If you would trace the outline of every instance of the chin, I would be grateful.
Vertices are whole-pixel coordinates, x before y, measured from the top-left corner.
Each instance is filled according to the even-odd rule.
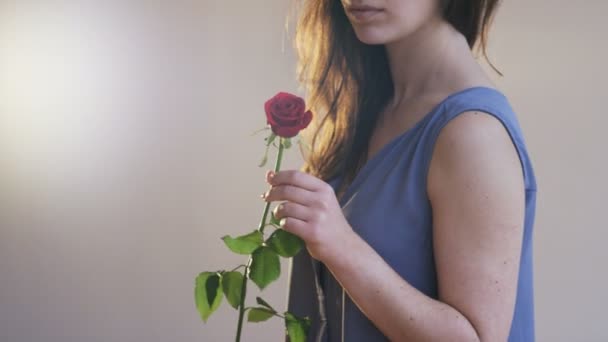
[[[369,45],[383,45],[388,43],[392,41],[391,36],[381,30],[373,28],[362,28],[358,29],[355,29],[355,33],[358,39],[363,43]]]

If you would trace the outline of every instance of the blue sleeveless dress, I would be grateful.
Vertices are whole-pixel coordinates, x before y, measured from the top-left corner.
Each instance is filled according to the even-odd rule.
[[[534,323],[532,253],[532,231],[535,213],[536,183],[532,166],[518,121],[506,97],[497,90],[485,87],[473,87],[450,95],[429,112],[422,120],[387,144],[363,166],[340,200],[343,213],[355,231],[382,256],[387,263],[410,284],[425,294],[436,299],[438,295],[438,290],[432,239],[432,222],[431,207],[426,190],[428,170],[434,145],[441,129],[452,119],[465,111],[479,111],[495,116],[506,128],[519,155],[524,174],[526,201],[524,235],[520,266],[515,310],[508,342],[530,342],[535,340]],[[315,260],[305,250],[292,259],[290,270],[288,309],[297,315],[310,317],[313,324],[307,341],[330,342],[371,342],[388,340],[358,308],[323,264]],[[339,184],[339,176],[328,181],[336,191]]]

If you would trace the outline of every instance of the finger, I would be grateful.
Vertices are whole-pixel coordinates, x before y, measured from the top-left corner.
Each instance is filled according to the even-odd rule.
[[[297,203],[291,202],[283,202],[274,209],[275,217],[279,219],[283,218],[290,217],[305,221],[307,222],[311,220],[312,216],[312,213],[309,207],[304,206]]]
[[[300,187],[310,191],[318,191],[324,189],[328,184],[318,178],[307,173],[302,172],[298,170],[286,170],[284,171],[280,171],[273,175],[273,172],[268,172],[267,179],[270,184],[274,186],[279,185],[292,185]]]
[[[262,195],[266,202],[281,201],[288,201],[296,203],[307,206],[311,206],[315,201],[316,195],[312,192],[299,187],[294,186],[290,185],[282,185],[278,186],[274,186],[268,191]]]
[[[307,223],[305,221],[294,218],[292,217],[282,218],[282,229],[283,229],[298,236],[304,240],[305,240],[303,236],[305,236],[306,232],[306,227]]]

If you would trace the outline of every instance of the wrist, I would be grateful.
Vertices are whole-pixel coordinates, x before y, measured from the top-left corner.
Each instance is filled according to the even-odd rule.
[[[361,250],[361,244],[362,240],[358,234],[352,230],[349,230],[342,235],[335,243],[328,247],[328,250],[322,254],[320,260],[330,268],[341,268],[347,266],[346,264],[352,262],[354,258]]]

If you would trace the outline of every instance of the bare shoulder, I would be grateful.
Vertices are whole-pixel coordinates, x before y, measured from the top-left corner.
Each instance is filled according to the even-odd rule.
[[[506,128],[499,119],[488,113],[477,111],[468,111],[460,114],[447,123],[440,132],[434,148],[429,171],[428,188],[430,195],[437,193],[437,186],[441,186],[444,181],[457,181],[457,179],[472,181],[481,181],[483,177],[490,177],[494,178],[500,176],[503,182],[508,182],[512,185],[523,185],[523,174],[518,153]]]

